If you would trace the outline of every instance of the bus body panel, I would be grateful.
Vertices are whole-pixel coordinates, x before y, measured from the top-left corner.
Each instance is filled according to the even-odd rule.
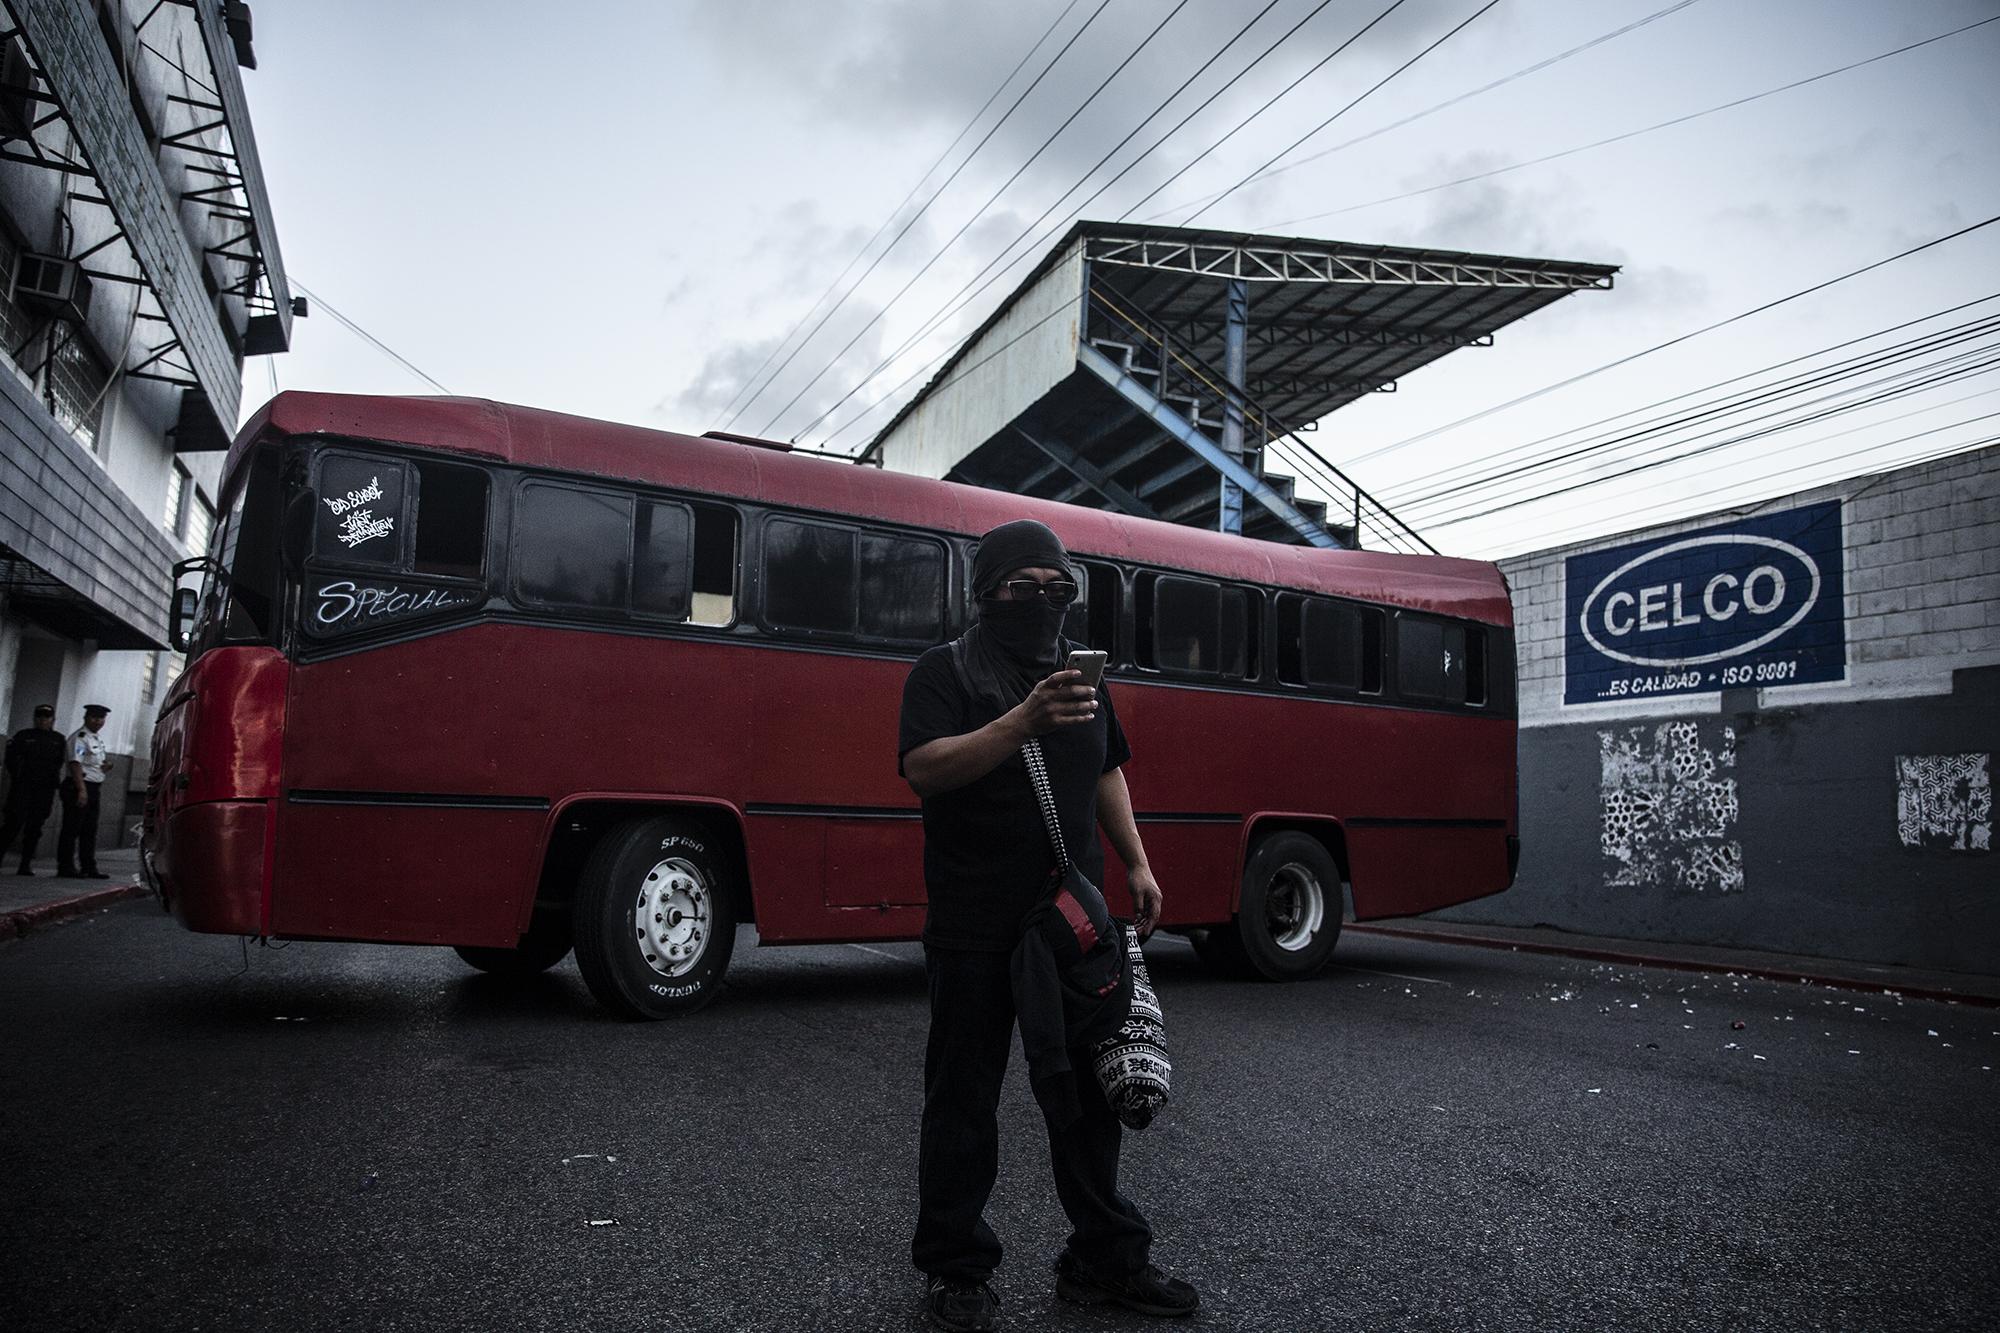
[[[914,796],[897,771],[897,734],[903,685],[913,664],[907,659],[832,652],[750,650],[732,665],[754,682],[748,713],[737,720],[746,750],[743,799],[759,830],[783,839],[805,858],[777,882],[797,882],[806,866],[818,866],[820,893],[799,895],[820,904],[818,928],[825,929],[841,909],[921,906],[925,901],[922,867],[922,829]],[[695,725],[728,726],[729,721],[698,712]],[[759,896],[758,921],[764,928],[767,903]],[[770,919],[791,924],[789,913]]]
[[[285,889],[274,904],[271,933],[282,937],[479,946],[509,948],[519,943],[524,899],[531,903],[541,859],[547,813],[541,810],[467,809],[387,805],[302,803],[292,799],[284,806],[276,876]]]
[[[148,842],[150,872],[170,911],[189,929],[200,932],[264,936],[270,933],[269,916],[273,806],[269,801],[217,801],[181,808],[156,825]]]
[[[523,629],[483,622],[297,667],[294,677],[280,875],[328,882],[325,864],[355,865],[371,877],[411,876],[400,887],[360,888],[357,896],[385,895],[387,904],[340,906],[354,891],[332,882],[278,913],[280,933],[512,946],[532,910],[551,807],[580,791],[721,793],[743,789],[753,673],[737,659],[748,650],[717,642],[688,642],[665,672],[656,640],[559,628],[534,628],[532,651],[521,651]],[[413,695],[433,702],[423,707],[383,705]]]
[[[224,646],[201,655],[168,686],[154,731],[146,803],[143,872],[170,910],[192,929],[221,933],[263,934],[269,922],[270,805],[279,788],[289,662],[273,648]]]
[[[1512,719],[1156,685],[1112,678],[1111,687],[1135,754],[1126,772],[1146,847],[1167,899],[1166,924],[1226,922],[1240,898],[1240,876],[1257,822],[1306,803],[1313,812],[1284,820],[1290,824],[1325,823],[1329,843],[1345,843],[1357,919],[1408,915],[1499,891],[1508,885],[1505,838],[1515,832],[1512,778],[1516,729]],[[1407,860],[1398,859],[1435,831],[1451,835]],[[1391,762],[1398,755],[1424,756],[1424,763]],[[1430,876],[1448,871],[1463,878],[1435,881]]]

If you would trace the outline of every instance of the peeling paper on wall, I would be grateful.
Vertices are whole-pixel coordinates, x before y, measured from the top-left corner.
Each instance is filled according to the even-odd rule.
[[[1701,893],[1742,892],[1744,883],[1741,843],[1732,836],[1738,815],[1734,728],[1723,726],[1713,748],[1704,743],[1696,721],[1675,721],[1649,728],[1641,726],[1600,731],[1602,851],[1614,864],[1605,882],[1612,887],[1661,887]]]
[[[1898,755],[1896,761],[1898,786],[1897,817],[1899,838],[1904,846],[1959,851],[1990,851],[1992,799],[1991,754],[1976,753],[1952,755]]]

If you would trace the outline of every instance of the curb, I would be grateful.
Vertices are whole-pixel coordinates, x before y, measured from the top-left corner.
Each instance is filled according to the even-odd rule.
[[[1672,970],[1735,974],[1786,983],[1805,983],[1840,989],[1990,1007],[2000,1007],[2000,996],[1935,987],[1896,984],[1894,977],[1873,979],[1813,972],[1806,969],[1689,958],[1579,945],[1572,945],[1348,922],[1342,930],[1440,944],[1456,944]]]
[[[144,886],[136,882],[97,890],[74,897],[34,905],[0,915],[0,940],[22,937],[38,929],[111,906],[122,900],[144,896],[147,892]]]

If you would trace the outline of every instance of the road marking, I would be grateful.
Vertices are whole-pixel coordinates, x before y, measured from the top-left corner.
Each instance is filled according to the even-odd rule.
[[[1428,984],[1449,985],[1452,983],[1439,979],[1428,978],[1353,966],[1344,964],[1331,964],[1335,969],[1359,972]]]
[[[869,946],[853,943],[846,946],[898,962],[910,962],[917,961],[896,955]]]

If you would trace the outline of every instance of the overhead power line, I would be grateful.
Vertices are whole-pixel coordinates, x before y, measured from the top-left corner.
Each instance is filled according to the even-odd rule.
[[[338,322],[408,371],[447,396],[452,396],[452,391],[336,308],[292,275],[289,283],[315,305],[330,315]]]
[[[2000,291],[1794,356],[1711,384],[1684,391],[1488,454],[1427,476],[1417,485],[1449,484],[1478,471],[1564,439],[1661,408],[1835,352],[2000,299]],[[1414,491],[1389,487],[1384,490],[1385,498],[1403,503]]]
[[[1255,27],[1272,6],[1268,4],[1138,123],[1132,132],[1016,236],[901,344],[800,431],[811,430],[884,372],[923,339],[1029,258],[1038,246],[1076,218],[1228,90],[1253,71],[1333,1],[1321,0],[1309,11],[1222,85],[1212,91],[1074,209],[1067,210],[1061,220],[1032,240],[1026,250],[1001,266],[1009,253],[1142,129],[1168,108],[1188,86]],[[901,389],[897,389],[836,429],[827,439],[846,430]],[[917,374],[936,366],[949,354],[949,349],[929,359]]]
[[[1301,84],[1399,9],[1408,0],[1394,0],[1391,4],[1333,50],[1302,72],[1229,130],[1119,215],[1119,221],[1123,221],[1219,148]]]
[[[798,332],[909,205],[925,184],[965,139],[1029,61],[1048,41],[1081,0],[1069,0],[1033,45],[1008,73],[940,155],[917,179],[911,188],[820,295],[793,324],[756,369],[743,382],[724,409],[724,430],[736,417],[739,403]]]
[[[972,226],[1048,149],[1187,5],[1190,0],[1180,0],[1043,142],[960,227],[848,341],[760,430],[759,435],[769,432],[813,386],[837,366],[839,362],[964,235]]]
[[[1261,226],[1258,230],[1275,231],[1444,190],[1553,161],[1665,129],[1771,97],[1936,43],[2000,20],[2000,14],[1898,48],[1763,91],[1669,119],[1556,152],[1396,194]]]
[[[1834,286],[2000,222],[2000,214],[1988,218],[1823,281],[1666,340],[1421,433],[1358,455],[1350,464],[1369,461],[1493,415],[1693,339]]]
[[[1760,429],[1678,453],[1671,457],[1633,464],[1617,473],[1575,482],[1480,509],[1425,520],[1428,525],[1437,528],[1449,526],[1547,500],[1561,495],[1623,479],[1636,474],[1751,442],[1778,432],[1851,410],[1852,406],[1828,410],[1783,426]],[[1904,392],[1980,372],[2000,365],[2000,354],[1982,363],[1946,374]]]
[[[910,217],[864,271],[826,311],[758,390],[725,423],[725,428],[730,424],[773,384],[794,359],[888,255],[999,130],[1105,11],[1110,0],[1100,0],[1098,6],[1062,46],[968,154],[930,196],[921,209]]]
[[[1488,0],[1483,6],[1419,51],[1338,110],[1214,198],[1201,205],[1181,221],[1182,226],[1190,226],[1201,216],[1284,156],[1315,136],[1493,8],[1500,0]]]
[[[1690,7],[1700,0],[1678,0],[1665,8],[1480,86],[1454,96],[1357,136],[1256,175],[1248,183],[1261,183],[1418,121],[1535,74]],[[1190,206],[1218,199],[1226,192],[1213,192],[1174,204],[1148,215],[1141,221],[1153,221]]]
[[[1886,441],[1878,441],[1841,454],[1816,458],[1810,463],[1789,465],[1774,472],[1738,479],[1727,485],[1677,498],[1673,503],[1675,510],[1726,494],[1740,495],[1745,487],[1806,475],[1842,463],[1958,427],[1974,424],[1994,414],[1988,414],[1957,421],[1949,425]],[[1876,466],[1889,470],[1933,460],[2000,442],[2000,435],[1992,435],[1882,462]],[[1595,524],[1606,524],[1606,530],[1615,531],[1618,522],[1642,515],[1663,523],[1680,520],[1662,516],[1660,503],[1656,499],[1646,505],[1598,517]],[[1821,445],[1833,435],[1801,441],[1772,453],[1788,453]],[[1795,490],[1830,484],[1841,479],[1837,476],[1791,488]],[[1577,512],[1580,506],[1556,512]],[[1702,512],[1697,508],[1686,511],[1690,515]]]
[[[1420,494],[1404,494],[1397,499],[1398,506],[1413,510],[1559,466],[1609,450],[1625,450],[1653,439],[1679,434],[1699,425],[1734,418],[1764,420],[1804,406],[1859,392],[1885,381],[1851,383],[1866,374],[1977,340],[2000,330],[2000,314],[1908,341],[1711,401],[1686,412],[1655,418],[1648,422],[1571,445],[1476,476],[1447,479]],[[1749,412],[1844,381],[1851,382],[1824,397],[1782,406],[1762,417],[1747,418]],[[1907,368],[1888,377],[1919,375],[1956,359],[1948,356],[1929,365]],[[1955,354],[1957,358],[1982,354],[1983,346]]]

